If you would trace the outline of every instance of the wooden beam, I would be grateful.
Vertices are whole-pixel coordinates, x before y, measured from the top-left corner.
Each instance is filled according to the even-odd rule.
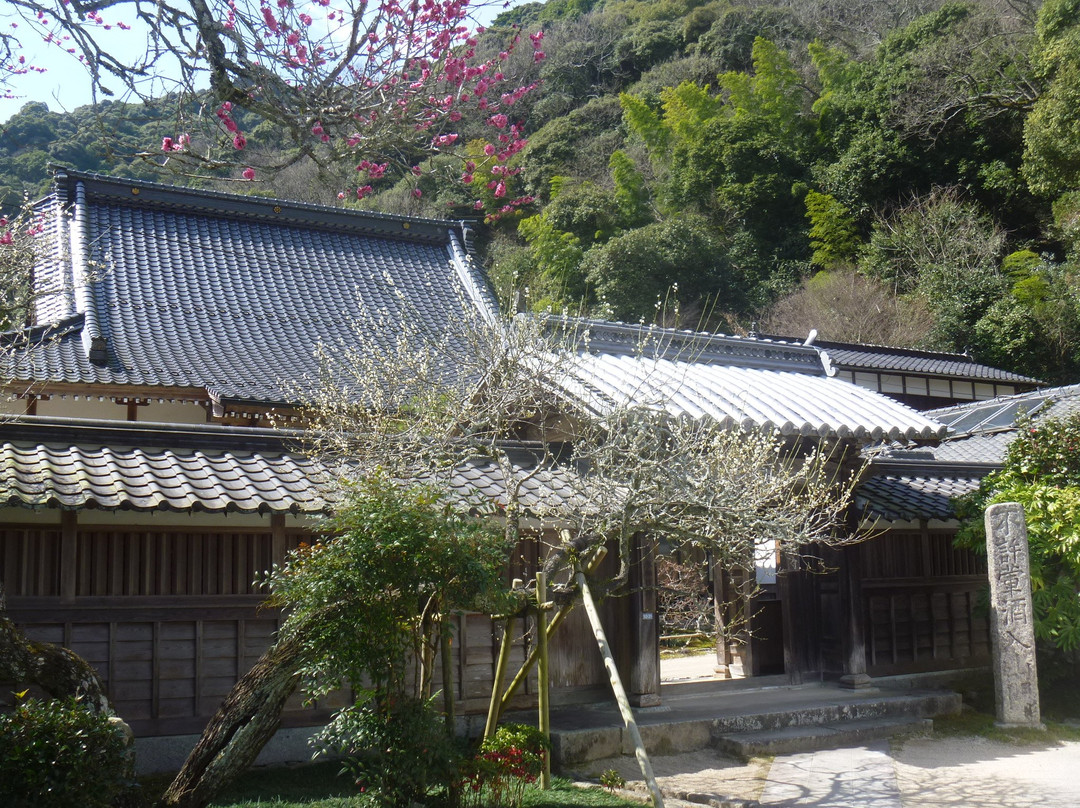
[[[842,567],[840,574],[841,613],[845,624],[842,629],[842,639],[844,659],[844,672],[840,679],[840,686],[852,689],[862,689],[870,686],[871,679],[867,673],[865,646],[865,608],[861,585],[861,544],[845,546],[842,551]]]

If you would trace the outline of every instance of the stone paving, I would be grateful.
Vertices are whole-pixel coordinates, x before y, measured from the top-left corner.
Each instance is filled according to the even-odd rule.
[[[758,758],[745,765],[712,750],[651,758],[661,789],[675,803],[683,800],[713,806],[767,806],[771,808],[1080,808],[1080,741],[1043,745],[1023,745],[988,740],[979,736],[909,739],[893,748],[884,742],[861,747],[779,756],[772,761]],[[635,792],[644,794],[644,784],[632,756],[591,762],[585,774],[595,779],[603,769],[613,768],[621,773]]]
[[[754,759],[745,764],[710,748],[676,755],[650,757],[654,772],[672,808],[693,808],[693,803],[725,808],[729,806],[767,806],[771,808],[1080,808],[1080,742],[1015,744],[974,736],[928,737],[892,743],[881,741],[866,746]],[[627,755],[584,763],[575,773],[595,781],[603,770],[616,769],[636,794],[647,794],[635,758]],[[662,661],[662,675],[665,682],[702,681],[713,677],[711,654]]]

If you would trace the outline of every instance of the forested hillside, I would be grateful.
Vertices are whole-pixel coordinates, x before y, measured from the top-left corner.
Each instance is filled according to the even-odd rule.
[[[509,304],[722,330],[801,334],[816,327],[823,338],[967,351],[982,361],[1056,382],[1080,378],[1080,0],[971,0],[780,0],[774,3],[685,0],[552,0],[509,9],[481,37],[480,47],[496,48],[511,24],[544,31],[542,62],[517,53],[506,63],[518,86],[539,85],[514,102],[509,118],[523,129],[529,144],[494,175],[473,175],[468,152],[484,121],[465,119],[462,156],[433,158],[444,171],[379,179],[363,202],[338,201],[338,191],[355,181],[353,165],[301,161],[256,184],[229,184],[229,189],[427,215],[484,217],[481,241],[493,280]],[[158,108],[115,105],[63,115],[31,103],[0,134],[0,186],[5,206],[47,187],[46,162],[165,181],[219,181],[169,176],[153,148],[171,129],[168,99]],[[270,125],[247,119],[250,147],[270,154],[284,142]],[[504,203],[531,197],[536,200],[517,208]]]

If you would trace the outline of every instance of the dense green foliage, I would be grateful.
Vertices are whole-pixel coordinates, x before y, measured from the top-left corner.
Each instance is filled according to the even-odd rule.
[[[333,719],[319,734],[320,750],[341,758],[343,766],[363,791],[370,791],[373,803],[388,808],[407,808],[414,803],[427,804],[429,792],[441,790],[445,802],[447,792],[457,776],[461,757],[456,738],[447,732],[441,716],[429,700],[409,698],[385,698],[348,707],[338,712]]]
[[[704,326],[747,329],[753,321],[805,323],[796,294],[818,269],[859,272],[875,283],[849,285],[848,311],[877,304],[882,289],[891,289],[890,309],[926,311],[918,325],[876,332],[879,341],[971,352],[975,358],[1052,381],[1074,381],[1080,373],[1080,306],[1076,292],[1080,237],[1080,11],[1075,0],[1010,3],[976,0],[856,5],[838,16],[822,3],[778,0],[772,4],[734,0],[552,0],[513,7],[498,17],[479,47],[495,48],[510,24],[544,28],[544,61],[507,64],[516,81],[540,84],[505,110],[527,135],[529,145],[513,158],[505,194],[497,197],[486,176],[461,184],[468,163],[445,156],[420,180],[385,177],[362,204],[393,212],[490,218],[482,245],[494,279],[507,297],[527,286],[531,306],[575,309],[627,319],[650,318],[676,284],[684,318],[704,318]],[[0,134],[0,193],[8,206],[22,192],[41,193],[48,160],[105,172],[167,178],[148,156],[171,118],[163,101],[159,109],[112,104],[60,115],[30,103]],[[295,165],[266,182],[229,187],[333,203],[354,167]],[[836,311],[819,328],[822,338],[855,339],[866,330]],[[245,119],[253,149],[282,149],[270,126]],[[460,122],[463,145],[483,132],[483,120],[468,115]],[[537,201],[523,210],[500,210],[507,199],[529,195]],[[853,296],[860,289],[874,295],[873,302]]]
[[[508,557],[502,532],[476,517],[460,515],[428,487],[398,485],[376,472],[348,492],[347,500],[327,526],[327,538],[313,545],[302,545],[267,577],[274,601],[290,608],[282,633],[298,632],[308,650],[303,671],[308,693],[319,696],[344,684],[358,695],[356,703],[339,711],[317,738],[320,748],[341,756],[354,777],[383,805],[404,808],[433,790],[447,789],[457,773],[460,754],[442,714],[434,708],[431,696],[434,663],[441,642],[449,640],[449,615],[457,611],[498,607]]]
[[[1018,502],[1023,505],[1027,519],[1036,635],[1038,640],[1068,653],[1080,649],[1080,414],[1064,418],[1022,422],[1018,435],[1008,448],[1003,468],[985,478],[978,491],[959,501],[958,512],[966,521],[958,539],[967,546],[985,547],[985,529],[981,516],[988,505],[1000,502]]]
[[[0,803],[11,808],[69,808],[74,805],[90,808],[106,808],[132,786],[127,740],[122,730],[110,722],[106,715],[87,708],[74,699],[64,700],[27,698],[20,700],[11,713],[0,713]]]
[[[310,692],[323,693],[344,683],[361,692],[424,695],[429,683],[419,679],[431,673],[405,664],[410,655],[419,661],[426,656],[425,647],[438,640],[443,616],[453,611],[490,607],[502,589],[501,575],[508,559],[502,532],[481,520],[459,514],[428,488],[399,486],[374,473],[348,491],[348,499],[326,526],[328,538],[311,546],[303,545],[290,554],[285,564],[274,568],[268,579],[273,601],[290,607],[283,632],[304,626],[304,638],[313,650],[305,672]]]

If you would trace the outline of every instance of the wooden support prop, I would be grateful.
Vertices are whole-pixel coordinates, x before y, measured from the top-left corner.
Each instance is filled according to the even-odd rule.
[[[485,741],[493,735],[502,711],[499,695],[509,658],[512,644],[512,618],[507,618],[504,622],[504,630],[495,672],[491,700],[483,737]]]
[[[532,649],[508,686],[500,701],[496,721],[507,708],[510,702],[527,677],[528,673],[539,657],[539,646],[537,643]],[[558,627],[574,608],[575,602],[571,601],[561,606],[549,622],[547,629],[547,637],[550,638]],[[599,547],[584,570],[590,574],[596,570],[606,555],[607,551],[605,547]]]
[[[633,715],[626,692],[623,685],[587,582],[585,572],[578,567],[576,574],[576,579],[588,617],[598,643],[615,697],[626,728],[630,734],[635,746],[635,755],[652,797],[654,808],[664,808],[664,800],[657,783],[639,730]]]
[[[551,608],[546,599],[546,576],[542,570],[536,573],[537,625],[537,647],[539,655],[538,672],[538,726],[550,749],[549,675],[547,611]],[[540,783],[541,790],[548,790],[551,786],[551,771],[550,752],[544,754]]]

